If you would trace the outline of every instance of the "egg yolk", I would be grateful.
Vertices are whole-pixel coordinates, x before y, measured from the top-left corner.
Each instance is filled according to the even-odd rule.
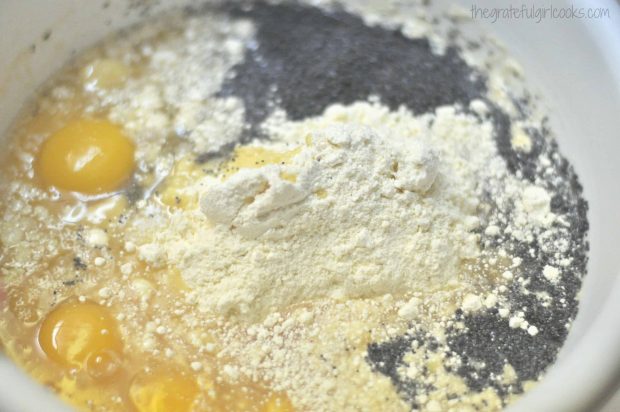
[[[81,119],[71,122],[55,133],[42,144],[35,166],[38,175],[45,184],[67,190],[90,194],[98,194],[112,191],[119,188],[132,174],[134,167],[134,145],[121,131],[119,127],[105,120]]]
[[[138,412],[167,412],[171,411],[180,412],[185,412],[190,410],[199,390],[197,383],[192,377],[174,370],[159,370],[148,373],[142,373],[137,375],[132,382],[130,388],[129,393],[131,401]]]
[[[171,173],[167,178],[159,199],[165,204],[172,207],[179,207],[187,209],[196,207],[198,202],[198,194],[191,187],[191,183],[206,175],[201,166],[192,159],[187,158],[178,161]]]
[[[241,169],[248,168],[259,168],[271,164],[288,164],[302,150],[299,147],[285,152],[278,152],[260,147],[246,146],[238,146],[234,151],[232,159],[224,165],[224,178],[227,178]],[[288,181],[292,178],[282,177]]]
[[[60,304],[45,317],[40,326],[38,333],[38,343],[45,354],[51,359],[67,367],[87,367],[93,369],[97,372],[114,369],[110,362],[116,362],[122,350],[122,342],[117,327],[116,322],[107,309],[93,302],[87,301],[82,303],[75,299],[71,299]]]

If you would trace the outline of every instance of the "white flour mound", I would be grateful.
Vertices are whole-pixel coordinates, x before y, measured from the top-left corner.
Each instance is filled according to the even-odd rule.
[[[298,303],[327,298],[342,299],[435,290],[457,284],[462,261],[478,254],[478,236],[472,232],[479,224],[475,215],[479,193],[479,171],[492,166],[493,147],[490,124],[473,116],[458,113],[451,107],[439,108],[435,114],[416,116],[405,110],[393,112],[378,104],[357,103],[348,107],[337,105],[328,108],[323,116],[296,123],[273,117],[266,127],[274,142],[253,143],[276,151],[294,145],[302,149],[288,164],[274,164],[255,169],[243,169],[225,180],[211,177],[199,183],[204,188],[200,204],[207,221],[197,222],[195,213],[189,220],[181,215],[173,217],[177,224],[161,237],[169,262],[180,268],[184,280],[191,286],[201,310],[220,315],[233,315],[241,318],[256,319]]]

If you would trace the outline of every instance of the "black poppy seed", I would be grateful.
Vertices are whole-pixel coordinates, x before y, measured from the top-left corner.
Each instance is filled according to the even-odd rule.
[[[334,103],[346,104],[376,96],[393,110],[404,104],[417,113],[432,111],[439,106],[459,102],[465,104],[485,93],[484,81],[460,59],[456,49],[450,48],[441,56],[434,54],[427,40],[406,38],[399,31],[367,26],[359,17],[342,11],[328,12],[312,7],[295,4],[271,5],[257,1],[250,8],[234,5],[229,7],[230,14],[252,18],[257,27],[257,48],[248,49],[242,62],[233,68],[234,75],[226,81],[220,92],[221,96],[236,96],[244,100],[246,120],[253,126],[253,132],[258,133],[257,126],[272,113],[274,100],[278,102],[292,120],[297,120],[321,114],[325,108]]]
[[[76,256],[76,257],[73,258],[73,264],[75,269],[78,270],[85,270],[87,269],[87,265],[86,264],[81,258]]]

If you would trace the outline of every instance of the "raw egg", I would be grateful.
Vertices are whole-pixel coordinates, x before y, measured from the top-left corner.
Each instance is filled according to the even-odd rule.
[[[119,127],[105,120],[87,119],[80,119],[71,122],[61,129],[53,134],[43,143],[35,165],[38,176],[46,185],[87,194],[98,194],[116,190],[130,178],[134,168],[134,145],[122,132]]]
[[[60,304],[45,317],[40,326],[38,333],[38,342],[41,348],[48,358],[67,367],[84,367],[88,364],[99,371],[113,369],[113,365],[104,365],[104,363],[115,362],[122,350],[122,342],[115,320],[106,308],[91,301],[81,302],[76,299],[71,299]]]

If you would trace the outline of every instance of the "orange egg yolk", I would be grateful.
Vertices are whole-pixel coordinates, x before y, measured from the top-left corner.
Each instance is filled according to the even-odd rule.
[[[171,411],[180,412],[190,411],[193,403],[198,394],[199,388],[194,378],[174,370],[160,370],[147,373],[142,373],[137,375],[132,382],[129,391],[131,401],[138,412],[167,412]]]
[[[45,317],[40,326],[38,333],[38,343],[47,357],[67,367],[88,368],[94,370],[95,374],[103,374],[113,368],[112,362],[116,362],[122,351],[122,342],[115,320],[106,308],[93,302],[87,301],[82,303],[75,299],[71,299],[60,304]]]
[[[117,190],[131,175],[134,168],[134,145],[122,132],[119,127],[105,120],[81,119],[71,122],[48,138],[43,144],[39,153],[35,166],[37,174],[46,185],[87,194],[98,194]]]

